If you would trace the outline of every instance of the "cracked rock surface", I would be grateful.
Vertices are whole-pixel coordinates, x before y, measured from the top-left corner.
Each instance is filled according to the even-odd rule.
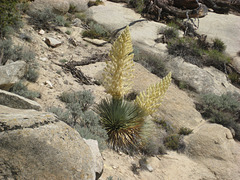
[[[49,179],[53,180],[58,179],[82,179],[91,180],[95,179],[95,175],[92,155],[88,146],[76,131],[63,122],[57,120],[53,114],[44,112],[40,112],[33,110],[21,110],[9,108],[4,106],[0,106],[0,179]]]

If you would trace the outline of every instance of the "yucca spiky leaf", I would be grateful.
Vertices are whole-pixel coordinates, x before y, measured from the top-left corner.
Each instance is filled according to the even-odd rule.
[[[163,78],[160,82],[147,88],[148,89],[144,92],[141,92],[136,98],[135,103],[141,107],[148,115],[150,115],[155,112],[160,105],[167,90],[171,83],[171,71],[167,76]]]
[[[108,136],[108,142],[111,147],[116,150],[120,149],[125,150],[126,150],[130,147],[136,147],[137,145],[140,141],[140,136],[142,125],[143,127],[144,120],[143,118],[145,115],[142,109],[137,105],[131,102],[126,101],[121,99],[103,99],[96,109],[97,112],[100,116],[100,121],[102,125],[107,132]]]
[[[126,93],[128,93],[131,88],[133,77],[133,65],[134,67],[133,57],[134,57],[132,45],[129,29],[128,25],[123,32],[121,34],[115,41],[109,54],[110,59],[111,60],[106,62],[106,66],[104,70],[103,77],[103,85],[108,93],[111,94],[114,99],[118,99],[123,97]]]

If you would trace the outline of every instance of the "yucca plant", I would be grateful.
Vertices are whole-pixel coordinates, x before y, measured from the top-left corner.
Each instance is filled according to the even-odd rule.
[[[134,56],[133,51],[131,39],[128,25],[120,36],[117,39],[114,43],[111,50],[109,54],[110,59],[111,60],[106,62],[107,66],[104,70],[103,77],[103,84],[107,92],[107,93],[111,94],[114,99],[119,99],[129,92],[133,79],[134,75],[133,74],[133,65],[134,67],[133,56]]]
[[[99,105],[97,105],[96,110],[99,115],[100,115],[101,119],[100,121],[102,125],[107,132],[108,136],[108,143],[113,149],[118,150],[120,149],[125,150],[129,149],[131,147],[137,147],[140,143],[141,136],[140,138],[141,129],[143,125],[144,121],[144,117],[145,115],[143,110],[137,105],[131,102],[121,99],[103,99]]]
[[[147,88],[146,92],[141,92],[136,98],[135,103],[139,106],[145,111],[147,115],[150,115],[154,113],[161,104],[161,103],[166,92],[171,83],[171,73],[170,73],[165,77],[158,83]]]

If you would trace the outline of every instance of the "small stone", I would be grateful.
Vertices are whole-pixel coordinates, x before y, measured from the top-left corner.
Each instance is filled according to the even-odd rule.
[[[113,169],[117,169],[119,167],[113,166],[112,167]]]
[[[58,40],[50,37],[47,37],[45,40],[45,42],[47,45],[52,47],[55,48],[61,45],[63,43]]]
[[[93,44],[97,46],[102,46],[108,43],[108,42],[103,40],[97,39],[83,38],[83,40]]]
[[[45,32],[42,28],[38,33],[40,35],[46,34],[45,33]]]
[[[75,18],[72,22],[75,27],[81,27],[82,26],[82,22],[79,18]]]
[[[47,61],[49,59],[45,57],[43,57],[38,58],[42,61]]]
[[[48,84],[52,90],[53,86],[52,84],[48,79],[45,83],[46,84]]]
[[[147,163],[146,168],[149,172],[152,172],[153,170],[152,166],[148,164]]]

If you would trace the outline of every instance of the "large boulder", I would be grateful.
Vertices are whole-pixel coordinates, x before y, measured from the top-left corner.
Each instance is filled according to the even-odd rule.
[[[61,13],[66,13],[70,10],[72,11],[81,12],[87,10],[88,6],[87,3],[88,5],[89,0],[36,0],[33,2],[32,3],[30,8],[39,9],[50,8],[55,10]]]
[[[52,113],[40,112],[33,110],[19,110],[0,106],[0,179],[24,179],[28,180],[37,179],[42,179],[57,180],[61,179],[90,180],[95,180],[94,162],[93,161],[92,153],[85,141],[80,137],[79,133],[63,122],[58,120]]]
[[[199,68],[198,66],[185,62],[182,58],[178,57],[174,58],[172,58],[166,62],[166,64],[167,68],[171,70],[173,76],[176,80],[184,82],[193,88],[196,92],[201,93],[211,93],[219,95],[221,95],[225,93],[230,92],[240,93],[239,89],[232,85],[227,79],[226,75],[220,71],[212,67]]]
[[[29,99],[23,97],[16,94],[12,93],[2,90],[0,90],[0,105],[4,105],[12,108],[23,109],[31,109],[40,110],[42,109],[40,105],[36,102]]]
[[[203,164],[209,168],[215,175],[217,179],[226,180],[232,179],[233,180],[237,180],[240,176],[240,144],[234,141],[230,130],[220,125],[216,124],[210,124],[206,123],[194,130],[194,133],[184,138],[184,142],[186,143],[185,153],[190,157]]]
[[[20,80],[25,74],[27,70],[27,66],[26,62],[22,61],[17,61],[10,64],[8,64],[4,66],[0,66],[0,89],[7,90],[9,90],[12,86],[14,84]]]

